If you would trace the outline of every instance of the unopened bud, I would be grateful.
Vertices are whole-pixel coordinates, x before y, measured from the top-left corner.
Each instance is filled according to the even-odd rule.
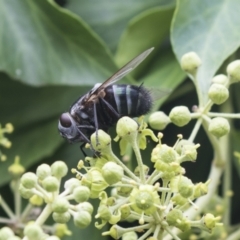
[[[37,178],[36,174],[32,173],[33,172],[28,172],[24,174],[23,174],[21,178],[21,183],[23,186],[24,187],[28,189],[34,188],[36,186],[37,182]]]
[[[192,75],[195,75],[197,71],[197,70],[201,64],[201,60],[198,55],[194,52],[190,52],[185,54],[184,54],[181,59],[180,63],[183,70]]]
[[[36,171],[36,175],[38,176],[39,180],[42,180],[48,176],[52,175],[51,174],[51,169],[49,165],[47,164],[42,164],[39,166],[38,167]]]
[[[165,113],[161,111],[157,111],[157,112],[152,113],[149,118],[148,120],[149,124],[151,127],[152,128],[156,130],[161,130],[165,129],[166,126],[170,123],[170,119],[169,118]]]
[[[59,213],[63,213],[67,211],[68,211],[68,210],[70,206],[69,202],[66,198],[62,198],[58,197],[59,198],[56,198],[54,202],[52,204],[52,210],[55,212]]]
[[[91,222],[91,218],[92,220],[90,213],[86,211],[83,211],[75,213],[73,217],[74,219],[74,225],[77,227],[82,229],[88,227]]]
[[[52,177],[53,176],[54,176],[59,179],[63,177],[67,174],[68,170],[68,168],[65,162],[61,161],[55,161],[51,166]]]
[[[58,223],[66,223],[70,220],[71,216],[69,212],[60,213],[54,212],[53,212],[52,216],[54,221]]]
[[[229,133],[230,129],[230,126],[228,120],[224,118],[220,117],[215,117],[217,118],[213,118],[210,123],[208,128],[209,132],[210,132],[215,136],[219,138]]]
[[[84,186],[79,186],[75,188],[73,192],[73,196],[75,201],[79,203],[84,202],[88,200],[90,196],[90,191],[88,187]]]
[[[221,104],[227,100],[229,96],[229,92],[227,88],[224,85],[216,83],[213,83],[210,87],[208,93],[209,98],[213,101],[213,103],[220,105]]]
[[[57,178],[52,176],[50,176],[46,177],[42,182],[42,185],[45,190],[49,192],[53,192],[58,190],[59,188],[59,184],[60,184]]]
[[[231,83],[237,82],[240,81],[240,60],[236,60],[232,62],[227,66],[227,70],[228,76],[229,78]]]
[[[191,115],[189,109],[187,107],[183,106],[177,106],[179,107],[174,107],[171,111],[169,115],[171,121],[176,125],[180,127],[181,127],[189,123],[191,119]]]
[[[122,167],[117,164],[113,162],[108,162],[103,166],[102,170],[102,174],[106,182],[110,185],[114,184],[118,182],[122,179],[124,173]]]
[[[229,80],[227,76],[223,74],[221,74],[214,76],[212,79],[212,83],[216,83],[220,84],[225,85],[227,84]]]

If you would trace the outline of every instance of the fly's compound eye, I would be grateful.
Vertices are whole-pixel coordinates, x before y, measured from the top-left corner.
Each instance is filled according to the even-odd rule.
[[[64,113],[59,117],[58,129],[62,137],[66,138],[70,141],[71,141],[77,137],[78,133],[78,129],[75,121],[71,116],[69,113]]]
[[[71,127],[72,123],[72,122],[69,115],[70,114],[64,113],[62,114],[61,115],[59,120],[61,125],[61,126],[67,128]]]

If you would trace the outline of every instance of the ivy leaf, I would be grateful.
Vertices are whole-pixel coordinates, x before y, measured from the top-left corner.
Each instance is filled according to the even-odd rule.
[[[210,1],[206,0],[197,0],[193,1],[189,0],[178,0],[176,10],[173,18],[171,39],[174,51],[179,61],[183,54],[192,51],[196,52],[202,60],[202,65],[199,69],[197,77],[199,87],[205,104],[207,100],[207,92],[212,78],[223,62],[228,57],[240,46],[240,31],[236,31],[236,27],[240,25],[240,5],[238,0],[214,0]]]
[[[136,56],[140,52],[142,52],[147,49],[152,47],[159,48],[162,44],[165,39],[167,39],[171,22],[173,12],[173,8],[157,7],[158,8],[153,8],[143,12],[131,20],[122,36],[118,46],[118,48],[115,59],[118,65],[118,66],[122,66],[127,60],[132,58]],[[150,55],[153,56],[154,54]]]
[[[162,7],[172,5],[175,3],[175,0],[137,0],[139,1],[131,0],[123,0],[119,1],[105,0],[101,0],[101,2],[97,2],[94,0],[87,0],[89,1],[81,0],[70,0],[66,6],[67,8],[81,17],[92,27],[107,44],[111,50],[115,51],[119,41],[120,36],[126,27],[129,21],[138,14],[148,9],[155,7]]]
[[[1,40],[0,49],[0,70],[11,76],[11,77],[32,85],[60,84],[93,86],[96,82],[101,82],[117,69],[108,49],[99,38],[83,20],[69,11],[60,7],[51,0],[47,1],[29,0],[21,1],[9,0],[7,1],[0,1],[0,20],[1,24],[0,35]]]

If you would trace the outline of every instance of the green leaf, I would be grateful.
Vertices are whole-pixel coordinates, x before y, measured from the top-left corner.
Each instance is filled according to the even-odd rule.
[[[0,20],[1,24],[0,35],[1,40],[0,49],[0,71],[4,71],[13,78],[32,85],[59,84],[92,85],[97,82],[101,82],[109,76],[116,68],[108,49],[100,39],[83,20],[69,11],[61,8],[51,0],[47,1],[30,0],[20,1],[10,0],[6,1],[0,0]]]
[[[152,66],[149,70],[148,74],[144,75],[146,76],[140,79],[140,81],[144,83],[144,86],[146,86],[151,89],[153,89],[155,97],[157,101],[154,105],[154,110],[157,110],[162,103],[166,99],[161,97],[166,96],[172,91],[185,79],[186,75],[180,67],[172,51],[169,50],[157,55],[160,56],[154,62]],[[159,95],[160,101],[158,98]]]
[[[202,60],[202,65],[199,69],[197,79],[198,77],[198,84],[202,93],[204,102],[207,102],[207,92],[212,78],[225,59],[235,51],[240,45],[240,31],[235,30],[240,24],[240,5],[238,0],[197,0],[193,1],[189,0],[178,0],[178,2],[172,25],[172,33],[171,38],[174,51],[179,61],[183,54],[192,51],[196,52]]]
[[[12,81],[10,78],[3,74],[0,74],[0,110],[1,114],[0,119],[0,123],[4,124],[7,122],[12,122],[17,130],[23,128],[21,127],[26,127],[32,124],[35,124],[50,120],[54,118],[56,119],[56,127],[57,125],[57,119],[61,113],[67,111],[72,103],[80,97],[81,95],[86,93],[91,88],[78,87],[56,86],[33,87],[25,85],[16,81]]]
[[[159,48],[164,40],[168,37],[171,20],[173,12],[172,8],[155,7],[157,8],[150,9],[141,13],[131,20],[121,38],[116,55],[115,59],[119,67],[126,63],[128,59],[131,59],[141,52],[149,48],[155,47],[155,53],[157,48]],[[152,54],[150,57],[154,55]]]
[[[138,0],[139,1],[131,0],[114,1],[110,0],[101,0],[101,2],[97,2],[94,0],[87,0],[89,1],[81,0],[72,0],[65,6],[70,10],[82,17],[102,38],[113,51],[118,44],[119,39],[122,33],[126,27],[130,19],[142,12],[150,8],[161,6],[167,6],[175,4],[175,0]]]

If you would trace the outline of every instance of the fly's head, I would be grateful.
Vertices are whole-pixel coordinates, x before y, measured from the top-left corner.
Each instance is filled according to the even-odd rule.
[[[79,134],[79,132],[78,127],[76,122],[71,115],[67,112],[66,113],[62,113],[59,119],[58,128],[59,131],[61,136],[65,138],[70,142],[77,142],[81,141]]]

